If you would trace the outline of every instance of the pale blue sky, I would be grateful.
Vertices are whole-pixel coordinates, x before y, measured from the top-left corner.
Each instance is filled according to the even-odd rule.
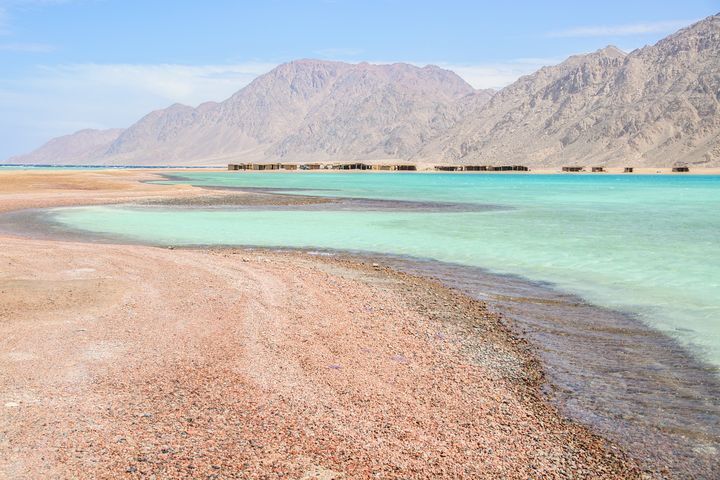
[[[9,156],[31,150],[49,138],[84,128],[125,127],[149,111],[177,102],[194,105],[207,100],[222,100],[277,64],[297,58],[318,58],[350,61],[432,63],[455,70],[475,87],[501,87],[545,64],[557,63],[572,54],[587,52],[613,44],[627,51],[652,43],[683,26],[720,11],[720,0],[652,1],[553,2],[389,1],[314,0],[310,1],[72,0],[0,0],[0,162]]]

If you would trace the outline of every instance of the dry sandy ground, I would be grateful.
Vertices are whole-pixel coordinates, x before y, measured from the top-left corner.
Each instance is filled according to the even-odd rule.
[[[3,239],[0,255],[0,385],[0,476],[4,478],[168,478],[321,477],[463,477],[467,478],[616,477],[633,473],[622,457],[579,428],[561,421],[536,395],[537,374],[521,342],[513,341],[482,307],[433,285],[296,254],[197,251]]]
[[[113,203],[118,203],[144,199],[163,198],[169,196],[177,197],[194,196],[210,193],[208,191],[185,185],[155,185],[141,182],[151,180],[163,180],[161,176],[146,170],[55,171],[43,170],[0,170],[0,212],[28,208]]]
[[[94,478],[635,478],[643,474],[622,452],[578,426],[562,420],[540,395],[541,370],[526,344],[516,338],[485,306],[429,281],[398,274],[379,267],[297,253],[219,250],[174,250],[140,246],[104,245],[0,237],[0,479]],[[196,194],[199,189],[151,186],[134,183],[142,172],[76,173],[64,175],[18,175],[25,183],[0,192],[0,202],[5,210],[33,206]],[[65,196],[57,187],[68,185]]]

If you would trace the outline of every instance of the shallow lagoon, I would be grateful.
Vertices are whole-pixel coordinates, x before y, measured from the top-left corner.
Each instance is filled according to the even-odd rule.
[[[310,195],[424,202],[447,202],[494,207],[486,210],[469,208],[463,212],[418,206],[417,210],[386,208],[332,210],[332,205],[311,209],[293,207],[266,209],[185,209],[118,207],[67,208],[54,210],[54,220],[72,228],[153,243],[180,245],[208,244],[327,248],[406,255],[486,268],[493,272],[516,274],[533,280],[550,282],[595,304],[636,314],[647,324],[675,337],[705,360],[720,366],[720,176],[697,176],[547,175],[281,173],[193,172],[167,182],[217,187],[256,188]]]

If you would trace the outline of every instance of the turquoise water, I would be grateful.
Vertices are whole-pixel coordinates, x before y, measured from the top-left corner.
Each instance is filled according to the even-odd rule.
[[[346,249],[414,256],[483,267],[493,272],[516,274],[532,280],[547,281],[568,292],[578,294],[592,303],[637,314],[644,322],[675,337],[707,361],[720,366],[720,176],[535,175],[264,173],[192,173],[182,174],[193,185],[305,189],[299,193],[328,196],[491,205],[505,208],[483,211],[395,211],[391,210],[353,211],[286,209],[176,209],[152,207],[91,207],[54,209],[54,219],[72,228],[140,241],[174,245],[215,244]]]

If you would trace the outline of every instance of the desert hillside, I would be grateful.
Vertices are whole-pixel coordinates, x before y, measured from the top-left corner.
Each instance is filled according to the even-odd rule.
[[[85,131],[52,140],[34,152],[8,160],[12,163],[100,164],[131,165],[219,165],[230,162],[271,161],[410,160],[419,163],[497,164],[518,163],[534,167],[553,167],[561,165],[654,166],[720,166],[720,15],[714,15],[647,47],[626,54],[612,45],[587,55],[572,56],[558,65],[543,68],[498,91],[476,90],[451,71],[432,66],[352,64],[303,59],[278,66],[222,102],[208,102],[195,108],[178,104],[148,114],[125,130]]]

